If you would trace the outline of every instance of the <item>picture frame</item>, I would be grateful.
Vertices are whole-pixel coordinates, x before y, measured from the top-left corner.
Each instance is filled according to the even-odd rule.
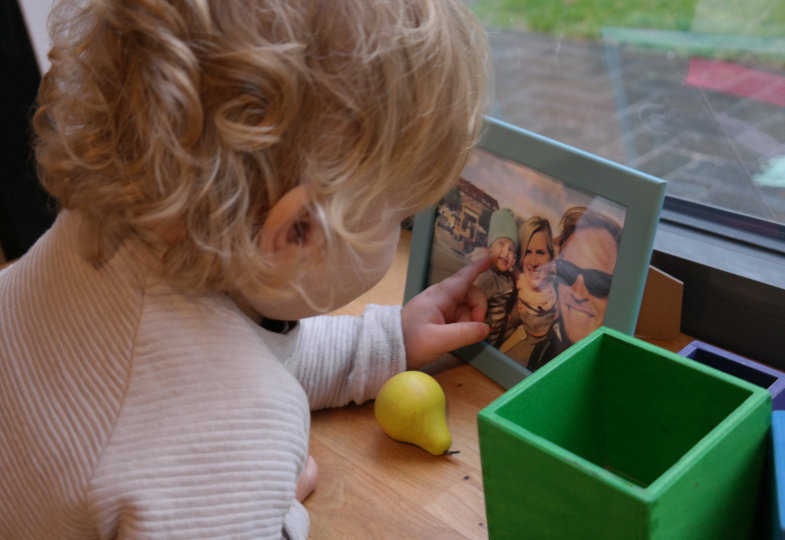
[[[632,336],[636,323],[665,192],[665,181],[487,116],[483,136],[456,185],[440,203],[414,216],[412,240],[403,302],[477,258],[485,258],[514,241],[515,264],[510,270],[507,256],[494,257],[499,267],[489,270],[498,285],[488,294],[492,333],[488,340],[453,352],[507,390],[531,373],[571,343],[569,335],[577,340],[593,326],[605,326]],[[588,217],[599,215],[619,225],[613,234],[588,227]],[[585,301],[571,292],[579,289],[589,302],[602,305],[593,315],[569,302]],[[536,216],[547,226],[537,238],[530,232]],[[537,271],[534,254],[546,251],[541,268]],[[588,265],[580,262],[584,251],[592,258]],[[535,309],[526,298],[536,298],[542,301]],[[523,247],[519,237],[527,235],[529,243]],[[538,284],[533,297],[531,291],[533,282]],[[510,213],[516,226],[510,225]],[[537,248],[545,243],[547,250]],[[585,270],[603,267],[601,271]]]

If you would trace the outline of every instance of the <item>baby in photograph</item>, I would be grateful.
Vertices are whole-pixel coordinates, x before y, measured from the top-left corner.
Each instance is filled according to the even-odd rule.
[[[490,219],[488,237],[488,248],[475,251],[470,258],[474,260],[489,256],[492,260],[492,267],[479,276],[475,284],[486,296],[488,305],[485,323],[489,325],[490,331],[487,341],[497,347],[503,339],[507,316],[511,309],[515,294],[515,280],[513,271],[517,260],[517,254],[519,247],[519,235],[514,213],[508,208],[502,208],[493,212]]]

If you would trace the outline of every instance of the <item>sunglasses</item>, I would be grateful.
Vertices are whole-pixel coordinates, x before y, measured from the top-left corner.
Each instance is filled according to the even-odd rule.
[[[579,275],[583,275],[583,280],[587,290],[593,296],[599,298],[604,298],[608,296],[613,276],[605,272],[598,270],[581,268],[563,259],[556,259],[555,262],[557,278],[566,285],[571,286],[575,283]]]

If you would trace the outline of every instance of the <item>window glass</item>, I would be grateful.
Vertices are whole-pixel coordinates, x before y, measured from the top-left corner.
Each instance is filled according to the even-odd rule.
[[[468,4],[487,27],[494,52],[495,94],[491,115],[540,134],[668,180],[668,196],[755,217],[778,224],[785,224],[785,4],[780,0],[569,0],[466,0]]]

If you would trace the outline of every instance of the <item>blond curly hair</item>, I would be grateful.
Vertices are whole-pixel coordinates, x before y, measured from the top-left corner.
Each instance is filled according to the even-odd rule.
[[[485,107],[488,51],[483,31],[460,0],[114,0],[61,0],[50,16],[51,69],[42,79],[34,122],[37,156],[42,183],[64,208],[82,211],[99,229],[92,256],[100,260],[108,238],[123,239],[131,234],[161,249],[160,275],[192,291],[229,290],[250,282],[273,291],[287,279],[261,258],[257,236],[270,208],[294,186],[305,185],[326,231],[360,245],[373,234],[358,221],[374,214],[414,212],[438,200],[455,180],[480,132]]]

